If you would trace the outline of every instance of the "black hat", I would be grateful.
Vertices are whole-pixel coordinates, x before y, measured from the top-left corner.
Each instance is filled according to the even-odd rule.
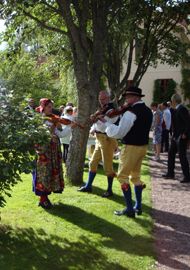
[[[134,86],[129,86],[126,92],[126,96],[127,94],[136,95],[142,97],[146,96],[141,94],[142,93],[142,89],[139,88]]]

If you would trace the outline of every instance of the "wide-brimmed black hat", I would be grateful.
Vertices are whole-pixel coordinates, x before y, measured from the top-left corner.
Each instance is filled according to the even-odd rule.
[[[142,97],[146,96],[144,95],[142,95],[142,89],[139,88],[134,86],[129,86],[126,92],[126,96],[127,94],[136,95]]]

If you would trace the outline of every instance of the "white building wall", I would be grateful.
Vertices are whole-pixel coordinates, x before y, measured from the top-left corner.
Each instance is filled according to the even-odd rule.
[[[149,106],[151,104],[153,96],[153,92],[154,82],[156,79],[173,79],[177,84],[177,89],[180,93],[180,84],[182,79],[181,72],[181,66],[175,67],[171,67],[166,64],[158,64],[157,68],[149,67],[147,70],[147,71],[143,77],[139,86],[142,90],[143,94],[145,94],[145,97],[143,97],[143,101]],[[133,77],[136,69],[136,67],[134,64],[132,67],[132,71],[130,75],[129,80],[132,80]]]

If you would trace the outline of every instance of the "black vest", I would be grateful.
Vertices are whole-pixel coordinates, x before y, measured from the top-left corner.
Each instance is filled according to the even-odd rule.
[[[103,107],[105,107],[107,104],[108,107],[104,112],[103,114],[106,114],[109,110],[114,109],[115,109],[115,108],[112,102],[109,103],[104,105]],[[117,125],[119,124],[120,119],[118,116],[118,118],[114,124]]]
[[[134,124],[128,133],[123,137],[122,142],[123,144],[132,145],[138,145],[136,146],[147,145],[149,142],[149,132],[151,127],[153,114],[152,113],[151,109],[148,107],[143,103],[140,103],[135,105],[129,110],[132,112],[136,115],[137,119],[135,120]]]

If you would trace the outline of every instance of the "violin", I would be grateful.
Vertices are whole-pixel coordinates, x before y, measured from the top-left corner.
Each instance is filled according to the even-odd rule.
[[[65,119],[61,118],[58,116],[54,114],[50,115],[49,115],[46,117],[43,118],[46,119],[50,122],[55,123],[60,123],[64,125],[68,125],[72,123],[71,122],[75,123],[76,125],[82,129],[85,129],[85,126],[81,126],[78,122],[72,121],[68,119]]]
[[[110,111],[103,115],[101,116],[103,117],[107,116],[107,117],[111,118],[124,114],[124,113],[132,108],[132,105],[130,104],[126,104],[128,105],[121,106],[120,108],[116,109],[114,109]]]
[[[99,120],[96,118],[100,115],[104,114],[104,113],[109,106],[107,105],[106,104],[103,108],[99,108],[98,112],[94,115],[93,116],[92,122],[95,123]]]

